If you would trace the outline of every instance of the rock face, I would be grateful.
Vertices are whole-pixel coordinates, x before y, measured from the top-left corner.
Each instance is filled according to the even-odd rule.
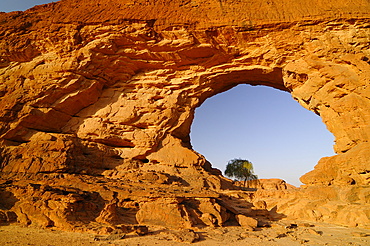
[[[254,199],[266,199],[269,212],[275,204],[274,214],[282,210],[284,215],[340,223],[346,223],[356,217],[358,226],[369,226],[370,162],[370,48],[370,3],[365,0],[328,2],[319,0],[243,1],[195,1],[87,0],[81,1],[64,0],[25,11],[0,14],[0,122],[0,144],[1,196],[6,198],[0,208],[2,221],[14,220],[14,212],[22,223],[65,228],[94,223],[167,224],[176,227],[189,227],[197,225],[219,225],[236,222],[235,215],[243,214],[248,216]],[[237,195],[251,206],[248,211],[227,204],[231,201],[224,193],[228,189],[238,189],[191,147],[189,133],[195,110],[208,98],[242,83],[269,86],[289,92],[304,107],[318,114],[336,138],[335,150],[337,155],[321,159],[315,169],[300,178],[307,186],[300,189],[263,190],[252,195]],[[312,211],[327,204],[320,217],[307,214],[308,208]],[[309,201],[307,207],[297,207],[299,199]],[[168,218],[160,215],[167,211],[172,211]],[[332,207],[346,215],[331,212]],[[317,196],[324,189],[327,195]]]

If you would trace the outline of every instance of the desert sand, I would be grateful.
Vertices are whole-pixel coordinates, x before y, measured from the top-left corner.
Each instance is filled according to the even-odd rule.
[[[140,236],[135,234],[119,235],[98,235],[86,233],[69,232],[59,231],[51,229],[41,229],[30,227],[26,227],[15,224],[0,226],[0,245],[61,246],[70,245],[77,246],[88,245],[111,246],[115,245],[120,246],[130,246],[163,245],[167,246],[178,245],[189,245],[193,239],[193,245],[211,246],[216,245],[281,245],[287,246],[304,245],[330,245],[341,246],[354,245],[361,246],[370,245],[370,230],[357,228],[353,228],[323,223],[316,223],[301,221],[280,221],[267,228],[258,228],[254,231],[249,231],[245,228],[236,226],[213,228],[207,227],[194,230],[197,236],[193,237],[189,230],[172,230],[161,227],[150,227],[148,235]],[[199,239],[195,238],[199,235]]]

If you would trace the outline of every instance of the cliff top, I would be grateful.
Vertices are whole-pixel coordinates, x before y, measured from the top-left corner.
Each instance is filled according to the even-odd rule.
[[[232,25],[246,27],[263,24],[269,24],[279,22],[292,22],[310,20],[350,18],[370,18],[370,2],[366,0],[342,0],[334,1],[312,0],[256,0],[252,1],[246,0],[78,0],[60,0],[62,1],[34,7],[24,12],[0,13],[0,21],[3,27],[9,25],[15,25],[19,22],[27,22],[32,23],[42,21],[57,23],[96,23],[115,24],[130,20],[150,21],[158,29],[164,29],[170,26],[185,25],[193,26],[197,28],[208,28],[214,26]]]

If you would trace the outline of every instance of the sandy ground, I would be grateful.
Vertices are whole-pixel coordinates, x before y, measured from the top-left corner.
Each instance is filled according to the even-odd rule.
[[[370,230],[357,228],[349,228],[335,225],[319,223],[291,222],[286,222],[272,225],[270,228],[259,228],[255,231],[249,231],[245,228],[239,227],[208,228],[198,229],[192,234],[200,238],[191,244],[201,246],[234,245],[261,245],[265,246],[276,245],[292,246],[299,245],[329,245],[338,246],[357,245],[366,246],[370,245]],[[0,226],[0,246],[6,245],[59,246],[99,245],[101,246],[135,246],[158,245],[170,246],[175,245],[189,245],[191,240],[181,231],[172,231],[167,229],[156,227],[149,227],[149,235],[141,236],[130,234],[117,236],[97,235],[86,233],[66,232],[49,229],[45,230],[29,227],[24,227],[14,224],[12,225]],[[289,225],[295,223],[293,227]],[[119,237],[125,237],[120,240]]]

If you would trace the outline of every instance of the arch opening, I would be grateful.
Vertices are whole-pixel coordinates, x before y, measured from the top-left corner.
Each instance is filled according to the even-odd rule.
[[[266,86],[254,86],[241,84],[233,88],[209,98],[195,111],[195,117],[192,124],[190,136],[193,149],[203,155],[213,166],[224,172],[227,162],[234,158],[242,158],[250,160],[254,165],[255,173],[261,178],[280,178],[291,184],[298,186],[302,184],[299,180],[300,176],[312,170],[317,163],[322,157],[335,155],[333,148],[334,137],[326,128],[320,117],[304,108],[286,92]]]

